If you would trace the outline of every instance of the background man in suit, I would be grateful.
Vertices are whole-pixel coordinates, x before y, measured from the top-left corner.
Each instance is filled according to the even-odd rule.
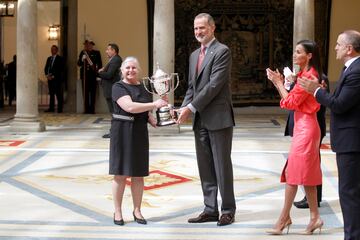
[[[8,103],[10,107],[12,105],[12,101],[16,98],[16,55],[13,56],[13,61],[8,64],[7,65],[6,67],[7,73],[6,88],[8,92]]]
[[[119,49],[118,45],[114,43],[111,43],[107,45],[106,53],[109,59],[109,62],[103,68],[99,69],[98,74],[98,76],[102,79],[101,84],[101,85],[103,89],[103,94],[106,100],[108,107],[110,113],[113,113],[112,94],[112,84],[120,80],[120,70],[119,70],[122,63],[122,59],[119,55]],[[103,138],[110,138],[110,133],[103,135]]]
[[[189,66],[188,89],[181,107],[179,111],[178,123],[181,124],[188,118],[191,113],[195,113],[193,127],[195,138],[197,161],[204,199],[205,209],[198,217],[189,219],[188,223],[196,223],[213,221],[217,221],[217,226],[227,225],[234,222],[236,206],[233,188],[233,174],[231,158],[231,154],[234,119],[231,96],[230,85],[230,76],[232,60],[229,48],[215,39],[214,35],[215,27],[215,23],[213,19],[209,14],[201,13],[195,17],[194,24],[194,30],[195,38],[201,43],[201,47],[192,53],[189,60]],[[219,213],[217,199],[217,194],[219,188],[222,200],[221,209],[222,214],[219,220]]]
[[[340,203],[343,215],[344,225],[345,240],[359,240],[360,238],[360,142],[360,33],[353,30],[349,30],[339,34],[335,50],[337,59],[342,61],[345,65],[344,69],[340,76],[334,93],[330,94],[318,84],[316,78],[310,79],[298,79],[300,85],[309,92],[314,94],[319,103],[331,109],[330,133],[332,150],[336,152],[339,180],[339,191]]]
[[[93,49],[95,42],[87,40],[84,43],[84,50],[79,54],[78,63],[77,63],[80,68],[80,77],[82,81],[83,87],[83,93],[85,113],[95,114],[95,105],[96,93],[97,83],[96,78],[98,69],[102,68],[102,64],[101,55],[99,51]]]
[[[45,112],[54,112],[55,106],[55,94],[57,101],[57,112],[60,113],[63,111],[63,77],[64,65],[64,61],[62,57],[58,55],[58,48],[55,44],[51,48],[51,56],[47,58],[47,60],[44,68],[44,72],[47,78],[48,82],[48,86],[50,98],[49,109],[45,110]]]
[[[322,105],[321,104],[320,109],[317,113],[317,120],[320,128],[321,136],[319,149],[321,145],[323,139],[326,135],[326,120],[325,116],[326,112],[326,107]],[[290,110],[289,112],[287,121],[284,134],[286,136],[293,136],[294,120],[294,111]],[[305,208],[309,208],[309,207],[306,196],[304,196],[304,197],[301,201],[294,202],[294,206],[298,208],[304,209]],[[322,200],[322,185],[318,185],[317,188],[317,195],[318,207],[320,207],[320,203]],[[324,81],[327,91],[328,92],[330,91],[329,86],[329,82],[328,77],[324,74],[322,74],[322,81]],[[295,82],[292,82],[290,86],[290,90],[295,86]],[[320,156],[320,161],[321,159],[321,154]]]

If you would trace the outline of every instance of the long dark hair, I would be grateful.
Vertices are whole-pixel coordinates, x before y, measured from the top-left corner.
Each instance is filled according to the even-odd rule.
[[[296,43],[299,45],[303,46],[304,49],[307,54],[311,53],[312,55],[312,57],[309,62],[309,67],[314,67],[318,74],[319,83],[320,81],[321,83],[322,73],[323,73],[322,70],[320,59],[320,53],[319,49],[317,45],[314,41],[308,40],[302,40]]]

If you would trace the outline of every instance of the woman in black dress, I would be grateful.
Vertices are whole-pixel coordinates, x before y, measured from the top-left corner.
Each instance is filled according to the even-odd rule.
[[[138,76],[140,69],[139,63],[137,59],[133,57],[128,57],[122,62],[121,69],[123,79],[113,85],[112,92],[112,97],[114,108],[114,112],[111,124],[109,174],[114,176],[112,188],[115,209],[114,216],[114,224],[120,225],[124,224],[121,207],[127,177],[131,177],[131,190],[134,208],[133,213],[134,220],[141,225],[147,223],[141,213],[141,205],[144,183],[143,177],[149,175],[149,143],[147,123],[150,123],[154,128],[156,125],[156,120],[149,111],[153,109],[162,107],[168,105],[167,101],[160,99],[153,101],[150,95],[139,81]]]

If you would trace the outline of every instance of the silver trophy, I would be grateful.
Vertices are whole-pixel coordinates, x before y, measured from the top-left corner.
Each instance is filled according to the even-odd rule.
[[[157,64],[157,68],[155,72],[151,78],[147,77],[143,78],[143,83],[146,90],[150,93],[154,95],[159,95],[157,96],[162,97],[170,93],[175,91],[179,84],[179,80],[178,73],[174,73],[168,74],[164,72],[164,71],[160,69],[159,64]],[[174,107],[170,104],[167,106],[159,108],[156,112],[157,122],[157,126],[166,126],[171,125],[176,123],[176,111],[174,111],[174,118],[170,112]]]

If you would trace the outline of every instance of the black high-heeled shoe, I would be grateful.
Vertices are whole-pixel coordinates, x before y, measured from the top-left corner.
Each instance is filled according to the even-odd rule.
[[[145,224],[143,225],[147,224],[147,223],[146,219],[142,218],[138,218],[136,217],[134,211],[133,213],[134,221],[138,223],[139,224]]]
[[[124,225],[124,220],[123,219],[119,220],[115,220],[115,212],[114,214],[113,221],[115,225],[122,225],[120,226]]]

